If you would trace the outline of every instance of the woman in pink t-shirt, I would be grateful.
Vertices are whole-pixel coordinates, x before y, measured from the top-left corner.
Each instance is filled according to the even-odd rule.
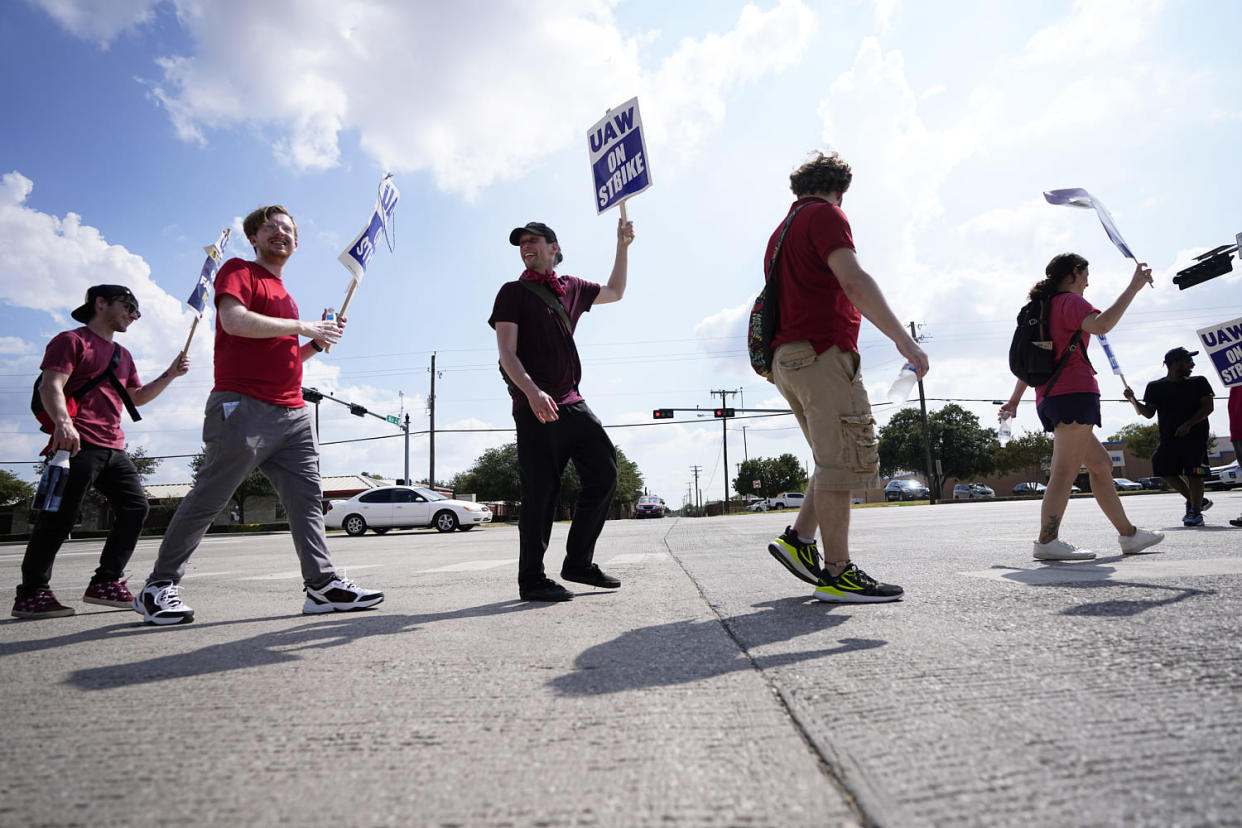
[[[1083,465],[1088,469],[1093,497],[1118,532],[1122,554],[1136,554],[1164,540],[1162,534],[1139,529],[1129,522],[1113,483],[1111,457],[1094,433],[1094,427],[1101,424],[1099,390],[1086,351],[1092,334],[1107,334],[1119,320],[1142,287],[1153,283],[1150,269],[1144,264],[1137,264],[1129,285],[1107,310],[1100,312],[1082,297],[1089,280],[1088,261],[1076,254],[1066,253],[1054,257],[1045,270],[1046,277],[1029,291],[1031,300],[1051,298],[1049,321],[1054,350],[1059,359],[1066,351],[1075,332],[1081,330],[1081,344],[1071,353],[1058,379],[1036,389],[1037,411],[1045,431],[1053,433],[1053,453],[1048,484],[1042,501],[1040,533],[1034,544],[1035,560],[1069,561],[1094,559],[1095,553],[1072,545],[1057,537],[1073,483]],[[1009,401],[1000,408],[1001,417],[1014,417],[1027,385],[1018,380]]]

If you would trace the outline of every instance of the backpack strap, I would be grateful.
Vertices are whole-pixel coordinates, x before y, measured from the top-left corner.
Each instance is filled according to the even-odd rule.
[[[1063,354],[1058,361],[1053,373],[1048,381],[1043,387],[1043,392],[1046,397],[1051,388],[1060,376],[1072,353],[1077,350],[1081,350],[1082,357],[1094,374],[1097,373],[1086,352],[1085,348],[1082,348],[1082,329],[1080,326],[1072,335]],[[1051,301],[1056,296],[1069,291],[1062,291],[1047,298],[1047,312],[1041,315],[1041,324],[1047,324],[1047,340],[1051,341]]]
[[[121,347],[118,343],[114,343],[114,348],[108,365],[105,370],[78,388],[67,396],[78,402],[88,393],[93,390],[105,380],[116,390],[128,414],[134,422],[139,422],[142,418],[125,387],[116,376],[115,371],[119,365],[121,354]],[[36,379],[34,390],[36,397],[41,384],[42,375]]]
[[[558,317],[564,325],[565,331],[570,338],[571,347],[573,347],[572,337],[573,330],[568,313],[563,305],[552,291],[544,285],[530,280],[519,279],[518,283],[530,291],[556,312]],[[502,365],[498,364],[498,369],[503,379],[510,390],[516,389],[520,392],[517,386],[504,370]]]

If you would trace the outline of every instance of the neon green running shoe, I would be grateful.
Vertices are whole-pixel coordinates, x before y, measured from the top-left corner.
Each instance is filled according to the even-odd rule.
[[[768,550],[772,556],[796,577],[810,584],[820,584],[821,571],[819,550],[814,539],[809,543],[802,542],[792,527],[787,527],[784,533],[769,543]]]
[[[877,582],[850,562],[840,575],[834,577],[824,572],[818,583],[813,595],[818,600],[837,603],[868,603],[889,602],[901,600],[905,591],[899,586]]]

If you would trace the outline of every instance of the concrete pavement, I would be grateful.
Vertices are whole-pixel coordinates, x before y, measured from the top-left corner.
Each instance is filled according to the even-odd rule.
[[[1071,501],[1062,536],[1102,553],[1095,563],[1044,565],[1029,559],[1039,504],[1017,502],[854,509],[854,558],[867,572],[906,587],[907,600],[890,605],[836,606],[817,602],[764,551],[793,513],[608,523],[596,559],[625,582],[616,594],[584,587],[568,605],[529,605],[516,600],[516,529],[504,525],[449,535],[421,532],[331,538],[334,557],[358,582],[386,590],[387,601],[372,612],[302,617],[297,566],[286,535],[207,538],[182,586],[196,623],[161,629],[142,626],[136,615],[80,603],[101,542],[68,543],[58,561],[53,588],[80,613],[72,618],[0,623],[6,726],[0,744],[0,825],[306,824],[385,825],[1239,825],[1242,688],[1242,531],[1224,524],[1242,510],[1241,493],[1220,495],[1204,529],[1183,530],[1176,495],[1125,498],[1134,522],[1170,533],[1156,555],[1122,558],[1102,513],[1088,500]],[[10,587],[18,581],[21,546],[0,546],[0,572]],[[130,567],[137,583],[148,573],[157,543],[144,539]],[[566,526],[559,525],[552,546],[562,548]]]

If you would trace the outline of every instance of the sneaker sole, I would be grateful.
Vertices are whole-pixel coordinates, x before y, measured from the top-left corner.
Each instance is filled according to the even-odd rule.
[[[132,608],[132,598],[130,601],[112,600],[84,596],[81,600],[85,603],[121,609],[128,609]]]
[[[819,577],[800,568],[800,560],[797,565],[790,560],[790,554],[776,540],[767,545],[769,553],[794,576],[806,582],[816,586],[819,582]]]
[[[902,600],[904,593],[892,596],[872,596],[848,593],[831,593],[816,589],[812,596],[817,600],[832,603],[849,603],[853,604],[894,602]]]
[[[129,606],[135,611],[142,616],[144,623],[161,626],[187,623],[191,623],[194,619],[194,612],[191,610],[184,614],[176,616],[157,616],[148,614],[138,597]]]
[[[1033,559],[1043,561],[1064,562],[1068,562],[1092,560],[1097,557],[1095,553],[1082,553],[1070,555],[1050,554],[1033,553]]]
[[[35,612],[14,610],[10,613],[14,617],[26,619],[41,619],[48,618],[69,617],[75,615],[75,609],[68,607],[64,609],[44,612]]]
[[[346,604],[342,603],[318,603],[308,598],[304,604],[302,614],[325,614],[333,612],[346,612],[370,608],[379,604],[384,600],[384,596],[381,595],[372,599],[367,599]]]

